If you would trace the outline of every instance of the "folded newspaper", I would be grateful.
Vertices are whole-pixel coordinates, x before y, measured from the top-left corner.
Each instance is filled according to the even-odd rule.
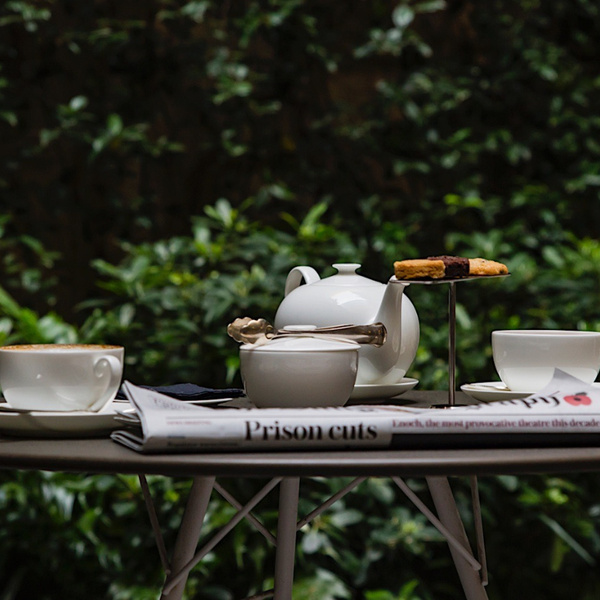
[[[388,405],[376,405],[317,408],[213,408],[183,404],[162,394],[125,382],[123,388],[134,410],[121,411],[117,418],[129,427],[111,433],[113,440],[137,451],[145,453],[258,450],[373,448],[401,448],[496,447],[534,445],[594,445],[600,443],[600,387],[585,383],[557,369],[551,383],[538,393],[519,399],[456,407],[444,410]]]

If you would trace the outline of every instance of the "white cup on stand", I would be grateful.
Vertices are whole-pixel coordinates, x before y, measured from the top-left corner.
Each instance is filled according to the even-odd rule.
[[[51,411],[100,411],[115,398],[121,383],[123,368],[124,348],[120,346],[85,344],[32,344],[0,347],[0,386],[6,401],[10,407],[22,410]]]
[[[534,393],[541,390],[552,380],[554,369],[558,368],[583,381],[590,384],[594,382],[600,370],[600,332],[565,330],[500,330],[492,332],[492,350],[495,367],[504,384],[512,391]]]

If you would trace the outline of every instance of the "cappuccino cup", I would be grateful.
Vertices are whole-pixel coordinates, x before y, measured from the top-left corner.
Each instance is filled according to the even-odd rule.
[[[503,383],[511,390],[522,392],[533,393],[540,391],[552,380],[554,369],[558,368],[588,384],[594,383],[600,369],[600,332],[560,330],[501,330],[492,332],[492,350],[495,367]]]
[[[114,399],[121,383],[123,368],[124,348],[120,346],[85,344],[40,344],[36,345],[16,345],[0,347],[0,387],[9,406],[16,409],[42,411],[87,411],[96,412],[101,410]]]

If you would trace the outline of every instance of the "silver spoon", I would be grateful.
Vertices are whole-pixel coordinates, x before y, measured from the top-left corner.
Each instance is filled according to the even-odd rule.
[[[263,318],[255,319],[245,317],[236,319],[226,327],[228,335],[238,342],[254,344],[262,342],[266,340],[290,335],[333,336],[356,342],[360,344],[367,344],[379,347],[385,343],[387,333],[385,326],[381,323],[377,323],[365,325],[354,325],[348,324],[316,328],[305,327],[307,328],[296,327],[285,329],[276,329]]]

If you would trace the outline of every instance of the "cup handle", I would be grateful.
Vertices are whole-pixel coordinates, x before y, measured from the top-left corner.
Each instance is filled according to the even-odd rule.
[[[94,374],[99,379],[109,375],[107,384],[103,393],[99,399],[87,409],[91,411],[97,411],[104,407],[111,398],[120,385],[122,373],[122,364],[117,358],[111,355],[106,355],[97,359],[94,365]]]

